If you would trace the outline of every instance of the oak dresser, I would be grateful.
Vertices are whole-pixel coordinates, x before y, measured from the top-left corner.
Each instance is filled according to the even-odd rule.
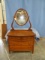
[[[34,46],[35,38],[35,34],[31,31],[33,30],[11,30],[8,34],[8,42],[9,52],[12,51],[31,51],[33,54],[34,50]]]

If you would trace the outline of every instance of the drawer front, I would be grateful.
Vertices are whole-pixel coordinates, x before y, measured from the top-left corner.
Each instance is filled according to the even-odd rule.
[[[9,41],[9,45],[16,46],[28,46],[33,45],[33,42],[20,42],[22,41],[18,42]]]
[[[9,37],[8,41],[9,43],[9,45],[14,46],[29,46],[34,45],[34,38],[32,37]]]
[[[12,51],[32,51],[32,47],[28,46],[11,46],[8,48]]]
[[[19,41],[17,42],[24,41],[22,42],[29,41],[34,41],[34,37],[9,37],[8,40],[11,41]]]

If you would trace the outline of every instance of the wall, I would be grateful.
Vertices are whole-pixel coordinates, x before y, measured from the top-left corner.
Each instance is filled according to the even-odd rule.
[[[11,24],[13,19],[14,13],[15,13],[17,9],[22,8],[26,9],[29,15],[30,19],[30,20],[32,23],[33,28],[37,29],[37,30],[41,36],[45,37],[45,0],[5,0],[6,8],[6,15],[7,21],[7,25],[8,31],[11,27]],[[28,22],[25,26],[21,27],[20,25],[20,27],[15,23],[14,27],[15,26],[17,28],[28,28],[29,27],[29,23]]]

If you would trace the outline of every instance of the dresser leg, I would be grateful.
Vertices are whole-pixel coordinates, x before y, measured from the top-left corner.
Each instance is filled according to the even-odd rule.
[[[9,51],[9,54],[13,52],[11,51]]]
[[[32,55],[34,51],[35,50],[32,50]]]
[[[34,52],[34,47],[33,45],[32,52],[33,54]]]
[[[10,54],[10,49],[9,52]]]

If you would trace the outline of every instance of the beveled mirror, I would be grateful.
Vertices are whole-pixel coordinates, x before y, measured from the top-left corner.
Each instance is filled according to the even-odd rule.
[[[31,29],[31,22],[30,22],[28,14],[26,10],[21,8],[19,9],[18,9],[14,15],[14,18],[12,23],[11,26],[13,29],[13,23],[14,21],[20,26],[22,26],[25,25],[29,20],[30,26]]]
[[[22,26],[26,24],[29,19],[27,11],[23,9],[18,9],[15,14],[14,17],[14,19],[18,25]]]

